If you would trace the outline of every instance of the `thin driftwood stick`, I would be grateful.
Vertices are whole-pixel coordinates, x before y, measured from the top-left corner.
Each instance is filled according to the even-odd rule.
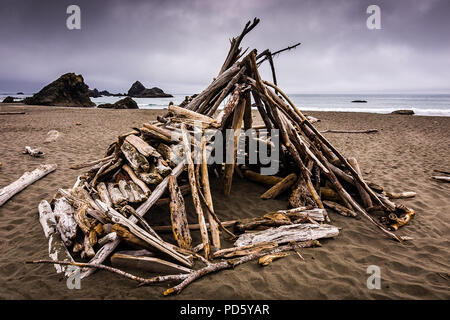
[[[70,169],[75,169],[73,170],[80,169],[87,167],[90,167],[97,164],[107,161],[112,160],[114,157],[114,155],[111,155],[104,158],[88,162],[76,165],[71,166]]]
[[[201,174],[201,182],[204,196],[208,206],[213,211],[213,203],[212,196],[210,188],[208,168],[207,161],[208,160],[206,144],[206,140],[204,136],[202,136],[202,151]],[[217,249],[221,248],[219,228],[217,223],[212,215],[208,209],[208,220],[211,227],[210,228],[212,243]]]
[[[359,130],[339,130],[327,129],[329,130],[321,131],[321,133],[354,133],[359,134],[357,133],[364,134],[377,133],[378,129]]]
[[[170,226],[153,226],[153,228],[155,231],[162,232],[168,232],[172,230],[172,227]],[[235,225],[238,220],[232,220],[230,221],[223,221],[222,224],[225,227],[230,227]],[[200,225],[198,224],[189,224],[188,227],[191,230],[198,230],[200,229]],[[206,227],[210,230],[210,224],[208,223],[206,223]]]
[[[17,180],[1,189],[0,190],[0,207],[6,202],[12,197],[36,181],[42,178],[48,174],[56,170],[57,166],[56,164],[49,164],[45,165],[41,165],[34,170],[30,172],[26,172]]]

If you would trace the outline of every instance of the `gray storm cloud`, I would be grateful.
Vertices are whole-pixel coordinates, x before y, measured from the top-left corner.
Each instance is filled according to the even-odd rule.
[[[237,1],[214,1],[208,0],[186,1],[80,1],[0,1],[0,92],[35,91],[65,72],[81,73],[89,86],[116,92],[125,92],[136,79],[148,86],[158,86],[171,93],[193,93],[205,87],[217,73],[229,48],[228,39],[238,34],[247,20],[258,16],[262,21],[244,40],[243,45],[262,50],[269,48],[273,51],[297,42],[303,42],[296,50],[281,55],[275,60],[279,83],[290,93],[327,92],[450,92],[450,18],[450,0],[423,1],[415,0],[383,1],[334,0],[276,1],[261,0]],[[75,3],[81,7],[81,30],[67,30],[66,25],[66,7]],[[367,7],[375,3],[381,7],[381,30],[370,30],[366,27]],[[264,66],[263,75],[270,79],[269,71]]]

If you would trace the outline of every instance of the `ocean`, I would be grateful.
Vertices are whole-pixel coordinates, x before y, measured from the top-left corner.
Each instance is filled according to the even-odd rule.
[[[450,116],[450,94],[288,94],[290,98],[298,108],[304,111],[331,111],[380,113],[385,114],[400,109],[406,109],[413,110],[417,115],[430,116]],[[155,109],[166,108],[171,100],[177,105],[182,102],[187,94],[174,94],[173,98],[134,98],[141,109]],[[97,104],[108,103],[113,103],[122,97],[101,97],[99,98],[91,98],[93,102]],[[352,103],[353,100],[366,100],[368,103]],[[8,95],[4,94],[0,96],[0,102]],[[12,96],[24,98],[29,95],[18,96],[13,94]]]

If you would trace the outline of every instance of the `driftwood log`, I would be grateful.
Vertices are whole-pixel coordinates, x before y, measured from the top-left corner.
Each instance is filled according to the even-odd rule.
[[[48,164],[46,165],[42,165],[30,172],[26,172],[17,180],[7,186],[3,187],[0,191],[0,207],[6,202],[12,197],[36,181],[42,178],[48,174],[56,170],[57,166],[56,164]]]

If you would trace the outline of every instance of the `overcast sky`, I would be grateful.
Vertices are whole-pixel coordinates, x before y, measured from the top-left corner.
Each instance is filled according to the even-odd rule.
[[[204,88],[218,72],[229,49],[229,39],[239,34],[247,20],[259,17],[262,21],[244,40],[242,44],[261,51],[268,48],[274,51],[297,42],[303,42],[297,49],[278,56],[275,60],[279,85],[289,93],[420,92],[450,93],[450,0],[400,0],[394,1],[366,0],[235,0],[227,1],[199,0],[195,1],[147,0],[112,1],[100,0],[18,1],[0,0],[0,92],[35,92],[67,71],[82,74],[90,88],[106,89],[112,92],[126,92],[134,81],[139,80],[147,87],[157,86],[170,93],[194,93]],[[66,26],[66,8],[75,3],[81,8],[81,30],[68,30]],[[367,7],[375,3],[381,7],[381,30],[370,30],[366,27]],[[271,79],[266,67],[262,68],[263,78]]]

